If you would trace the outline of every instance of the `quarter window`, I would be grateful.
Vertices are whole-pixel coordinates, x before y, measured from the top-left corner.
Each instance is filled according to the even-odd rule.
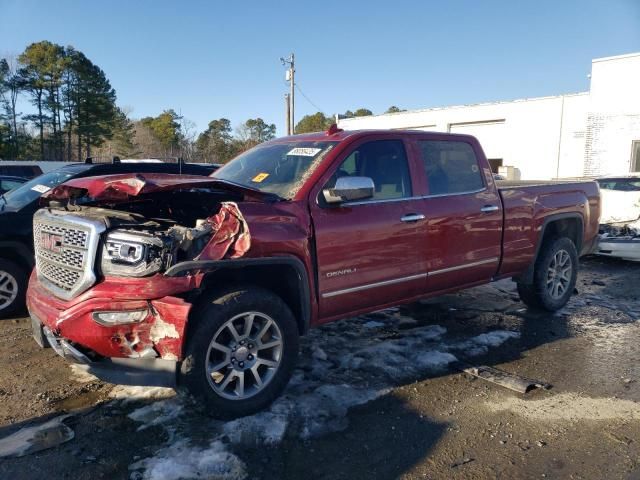
[[[363,143],[346,158],[326,186],[332,189],[338,177],[353,176],[371,177],[375,185],[373,200],[381,200],[411,197],[411,180],[407,157],[402,140],[381,140]]]
[[[469,143],[454,141],[419,141],[420,152],[428,183],[429,195],[453,194],[477,191],[484,187],[483,177],[473,149]]]

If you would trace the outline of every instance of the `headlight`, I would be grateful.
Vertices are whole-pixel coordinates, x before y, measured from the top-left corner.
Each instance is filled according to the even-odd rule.
[[[107,236],[103,246],[101,267],[104,274],[131,276],[139,277],[149,275],[158,271],[162,268],[163,263],[162,259],[163,243],[161,239],[150,235],[138,234],[120,231],[113,231]]]
[[[95,322],[105,326],[110,326],[133,323],[137,323],[143,321],[149,314],[149,309],[142,309],[144,310],[124,311],[116,311],[94,312],[92,316]]]

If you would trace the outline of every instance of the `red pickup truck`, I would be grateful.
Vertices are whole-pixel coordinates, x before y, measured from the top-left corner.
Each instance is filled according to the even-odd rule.
[[[596,182],[536,182],[495,184],[489,164],[477,140],[471,136],[411,131],[341,131],[334,126],[326,132],[293,136],[264,143],[240,155],[209,178],[155,174],[107,176],[72,180],[50,191],[34,219],[35,269],[31,276],[27,300],[36,340],[109,382],[144,385],[175,385],[186,388],[218,417],[236,417],[254,412],[270,404],[286,386],[298,354],[299,336],[318,324],[505,278],[514,278],[522,299],[528,306],[552,311],[563,307],[574,292],[579,256],[590,251],[598,232],[599,192]]]

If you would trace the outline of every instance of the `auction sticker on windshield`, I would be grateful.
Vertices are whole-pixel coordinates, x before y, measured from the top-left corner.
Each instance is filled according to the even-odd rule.
[[[252,182],[259,183],[265,180],[269,175],[269,173],[259,173],[254,177],[252,178]]]
[[[45,193],[50,190],[50,187],[43,185],[39,184],[32,187],[31,186],[31,190],[35,191],[39,193]]]
[[[305,156],[312,157],[318,154],[318,153],[323,149],[319,148],[296,147],[291,150],[286,154],[289,156]]]

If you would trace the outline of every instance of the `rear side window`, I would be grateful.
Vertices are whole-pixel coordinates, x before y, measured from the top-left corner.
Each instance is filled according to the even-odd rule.
[[[370,177],[374,183],[374,193],[373,200],[383,200],[410,197],[412,193],[408,161],[402,140],[381,140],[364,143],[355,149],[343,162],[327,185],[329,187],[333,187],[338,177],[353,176]]]
[[[454,141],[418,141],[422,162],[424,166],[430,195],[453,194],[476,191],[484,188],[482,175],[473,149],[469,143]]]

